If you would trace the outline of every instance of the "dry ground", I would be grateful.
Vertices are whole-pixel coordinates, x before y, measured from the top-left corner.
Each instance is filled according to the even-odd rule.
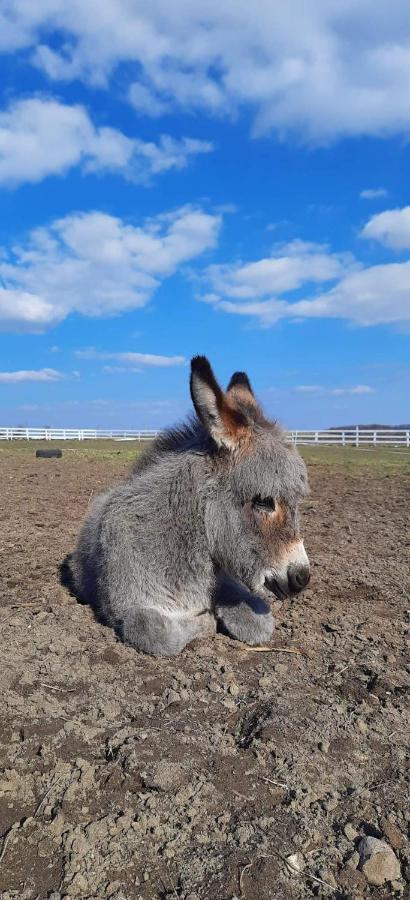
[[[1,703],[0,714],[0,898],[110,898],[118,900],[233,900],[299,900],[316,896],[338,899],[405,897],[408,876],[409,781],[406,759],[409,731],[409,557],[410,455],[389,451],[307,450],[312,492],[303,510],[306,545],[313,565],[310,589],[295,602],[274,603],[277,622],[272,648],[302,649],[304,654],[247,650],[223,636],[190,646],[178,659],[150,659],[121,644],[112,631],[96,623],[89,608],[78,605],[59,583],[58,565],[72,544],[90,498],[125,473],[134,449],[128,445],[66,446],[63,460],[35,460],[33,445],[1,445],[0,550]],[[402,881],[372,887],[358,867],[357,845],[362,834],[385,837],[401,863]],[[283,858],[299,852],[303,872],[290,872]]]

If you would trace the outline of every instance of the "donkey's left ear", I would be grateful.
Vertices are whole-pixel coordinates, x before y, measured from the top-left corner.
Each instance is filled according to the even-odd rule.
[[[232,450],[238,445],[248,428],[248,423],[244,414],[235,408],[217,382],[207,357],[197,356],[191,360],[191,374],[190,385],[192,401],[198,417],[217,445]]]

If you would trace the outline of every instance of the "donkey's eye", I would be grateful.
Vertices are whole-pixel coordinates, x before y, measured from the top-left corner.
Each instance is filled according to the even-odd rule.
[[[273,497],[261,497],[261,495],[256,495],[252,501],[252,505],[253,509],[260,510],[268,512],[273,512],[275,509],[275,501]]]

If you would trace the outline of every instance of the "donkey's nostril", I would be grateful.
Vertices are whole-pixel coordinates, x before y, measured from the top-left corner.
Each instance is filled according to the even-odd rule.
[[[292,593],[299,593],[306,587],[310,579],[310,567],[306,565],[302,566],[291,565],[288,569],[288,579],[290,591]]]

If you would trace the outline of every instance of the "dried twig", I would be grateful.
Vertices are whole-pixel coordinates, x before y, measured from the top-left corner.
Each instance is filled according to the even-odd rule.
[[[76,688],[68,688],[55,686],[42,682],[38,682],[38,684],[47,688],[51,690],[60,692],[64,693],[71,692],[75,692]]]
[[[3,845],[0,854],[0,865],[2,861],[9,841],[13,832],[17,830],[20,825],[20,822],[14,822],[4,834]]]
[[[50,793],[55,786],[60,782],[62,781],[63,777],[64,776],[61,776],[51,783],[49,787],[43,795],[39,802],[33,815],[33,818],[35,818],[39,812],[42,805],[44,801]]]
[[[338,670],[336,670],[331,674],[335,675],[339,675],[348,668],[351,664],[350,662],[348,663]]]
[[[264,776],[257,776],[259,779],[265,782],[288,790],[289,789],[287,784],[283,782],[276,781]]]
[[[252,867],[253,863],[253,861],[251,861],[251,862],[242,866],[240,870],[239,881],[240,897],[242,898],[245,896],[243,892],[243,878],[244,874],[248,869]]]
[[[277,652],[293,654],[298,654],[305,655],[305,651],[300,648],[268,647],[270,646],[256,646],[237,644],[239,645],[235,645],[238,650],[249,652]]]

